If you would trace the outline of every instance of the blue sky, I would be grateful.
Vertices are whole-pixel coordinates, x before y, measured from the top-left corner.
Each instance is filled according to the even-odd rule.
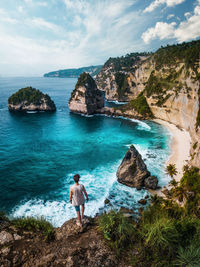
[[[102,64],[110,57],[120,56],[130,52],[145,51],[154,51],[162,45],[198,39],[200,38],[200,0],[0,0],[0,76],[41,76],[46,72],[66,68],[72,68],[100,64]]]

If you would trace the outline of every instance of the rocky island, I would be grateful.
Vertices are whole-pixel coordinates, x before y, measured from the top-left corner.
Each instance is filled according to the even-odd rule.
[[[94,80],[88,73],[84,72],[85,73],[81,74],[76,84],[75,88],[71,94],[71,97],[69,101],[69,108],[71,112],[81,113],[84,114],[89,114],[87,115],[98,113],[98,109],[99,110],[104,107],[104,97],[102,92],[98,89]]]
[[[47,94],[44,94],[40,91],[31,87],[27,87],[21,89],[8,98],[8,107],[10,111],[55,111],[56,107],[54,103],[51,99]]]

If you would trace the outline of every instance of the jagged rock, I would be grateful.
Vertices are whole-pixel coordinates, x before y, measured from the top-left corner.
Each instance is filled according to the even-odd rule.
[[[17,234],[15,234],[13,236],[15,241],[16,240],[21,240],[23,238]]]
[[[9,232],[3,231],[1,232],[0,233],[0,245],[4,245],[12,241],[13,241],[13,237],[12,236]]]
[[[9,97],[8,102],[8,107],[10,111],[55,111],[56,107],[54,103],[51,99],[47,94],[43,94],[42,92],[31,87],[27,87],[21,89],[11,96]]]
[[[99,110],[104,107],[104,97],[102,92],[98,89],[94,80],[89,74],[84,72],[85,73],[81,74],[73,91],[71,95],[71,97],[68,104],[69,106],[70,111],[79,113],[88,114],[93,114],[97,112]]]
[[[145,199],[141,199],[137,202],[140,204],[145,205],[147,202],[147,200]]]
[[[146,188],[155,190],[156,189],[158,184],[158,180],[156,176],[150,176],[146,178],[144,182],[144,184]]]
[[[110,202],[110,200],[109,199],[105,199],[104,203],[107,204],[111,203]]]
[[[10,250],[10,248],[9,247],[5,247],[1,249],[0,254],[6,256],[9,254]]]
[[[146,165],[142,159],[141,155],[139,153],[133,145],[132,145],[126,154],[122,161],[122,162],[119,167],[117,173],[118,182],[119,182],[128,186],[133,187],[137,187],[135,188],[140,189],[144,186],[144,182],[146,178],[150,176],[150,172],[147,169]]]

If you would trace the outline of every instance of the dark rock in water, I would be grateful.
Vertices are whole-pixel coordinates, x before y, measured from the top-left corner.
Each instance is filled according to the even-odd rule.
[[[140,204],[145,205],[147,202],[147,200],[145,199],[141,199],[137,202]]]
[[[146,194],[145,199],[148,199],[149,197],[149,195],[147,195]]]
[[[133,145],[132,145],[126,154],[119,167],[117,173],[118,182],[119,182],[128,186],[133,187],[137,187],[135,188],[140,189],[144,186],[144,182],[146,178],[150,176],[150,172],[147,169],[146,165],[142,159],[141,155],[139,153]]]
[[[107,204],[111,203],[110,202],[110,200],[109,199],[105,199],[104,203]]]
[[[8,107],[10,111],[55,111],[56,107],[54,103],[51,99],[47,94],[44,94],[40,91],[31,87],[27,87],[21,89],[17,92],[8,98]]]
[[[71,94],[71,97],[68,104],[71,112],[75,112],[85,114],[93,114],[97,113],[100,109],[104,107],[104,97],[102,91],[99,90],[94,80],[89,74],[84,72],[80,76],[76,84],[75,88]]]
[[[158,180],[156,176],[150,176],[146,178],[144,182],[144,185],[146,188],[155,190],[156,189],[158,184]]]

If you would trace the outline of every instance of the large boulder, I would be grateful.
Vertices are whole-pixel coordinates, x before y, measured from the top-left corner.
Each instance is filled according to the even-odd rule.
[[[150,176],[146,178],[144,182],[144,185],[146,188],[156,190],[158,184],[158,180],[156,176]]]
[[[133,187],[140,189],[145,186],[147,188],[151,188],[151,184],[149,180],[148,180],[150,176],[150,172],[147,169],[147,167],[142,158],[140,154],[134,146],[132,145],[125,155],[119,167],[116,176],[117,174],[118,182],[119,182],[128,186]],[[147,182],[145,182],[146,180],[147,178]]]
[[[69,106],[70,111],[78,113],[87,114],[94,114],[99,112],[97,111],[104,107],[104,97],[102,92],[98,89],[94,80],[89,74],[84,72],[80,76],[76,84],[75,88],[71,94],[71,97],[68,104]]]

